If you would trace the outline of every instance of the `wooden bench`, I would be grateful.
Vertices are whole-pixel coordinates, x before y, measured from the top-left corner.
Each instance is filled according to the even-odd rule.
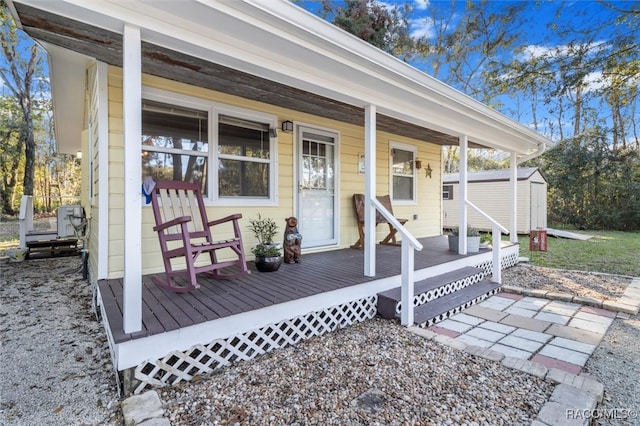
[[[365,198],[364,194],[354,194],[353,199],[354,211],[356,216],[359,235],[359,238],[357,242],[351,246],[351,248],[362,249],[364,244],[364,227],[365,205]],[[389,232],[385,238],[379,244],[392,245],[400,245],[396,240],[397,229],[392,224],[388,222],[380,212],[376,209],[376,226],[380,224],[387,224],[389,228]],[[389,195],[375,197],[392,215],[393,213],[390,197]],[[396,218],[403,226],[408,220],[406,219],[401,219]]]

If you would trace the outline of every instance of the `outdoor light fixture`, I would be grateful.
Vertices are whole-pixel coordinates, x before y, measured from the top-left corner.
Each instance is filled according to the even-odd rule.
[[[289,120],[287,120],[282,122],[282,131],[287,132],[292,132],[293,130],[293,122]]]
[[[415,167],[418,171],[419,170],[422,168],[422,161],[418,159],[416,159],[415,162]]]
[[[432,170],[429,163],[428,163],[425,169],[426,175],[425,177],[432,178]]]

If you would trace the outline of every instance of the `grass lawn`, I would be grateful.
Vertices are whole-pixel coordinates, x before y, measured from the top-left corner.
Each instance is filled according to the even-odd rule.
[[[598,272],[640,277],[640,232],[596,231],[580,231],[580,233],[595,236],[591,240],[583,241],[548,236],[548,252],[529,251],[529,236],[519,236],[520,250],[520,256],[529,257],[534,265],[565,269]]]

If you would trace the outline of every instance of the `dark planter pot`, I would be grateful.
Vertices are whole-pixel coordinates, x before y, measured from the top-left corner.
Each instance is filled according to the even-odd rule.
[[[282,256],[278,256],[268,257],[256,255],[255,260],[255,265],[257,270],[261,272],[272,272],[276,271],[280,268],[283,259]]]

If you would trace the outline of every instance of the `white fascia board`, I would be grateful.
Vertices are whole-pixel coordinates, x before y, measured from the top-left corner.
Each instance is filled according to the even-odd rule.
[[[416,124],[454,135],[466,134],[473,140],[492,146],[500,145],[523,152],[550,141],[541,135],[392,56],[345,32],[287,1],[261,0],[222,2],[212,0],[190,1],[168,1],[145,3],[132,1],[90,2],[79,0],[67,0],[65,5],[52,12],[62,14],[120,33],[123,22],[128,22],[141,27],[143,40],[265,78],[356,106],[377,105],[382,113]],[[44,6],[52,3],[39,0],[32,2]],[[184,19],[173,12],[178,6]],[[70,12],[70,4],[78,10]]]

